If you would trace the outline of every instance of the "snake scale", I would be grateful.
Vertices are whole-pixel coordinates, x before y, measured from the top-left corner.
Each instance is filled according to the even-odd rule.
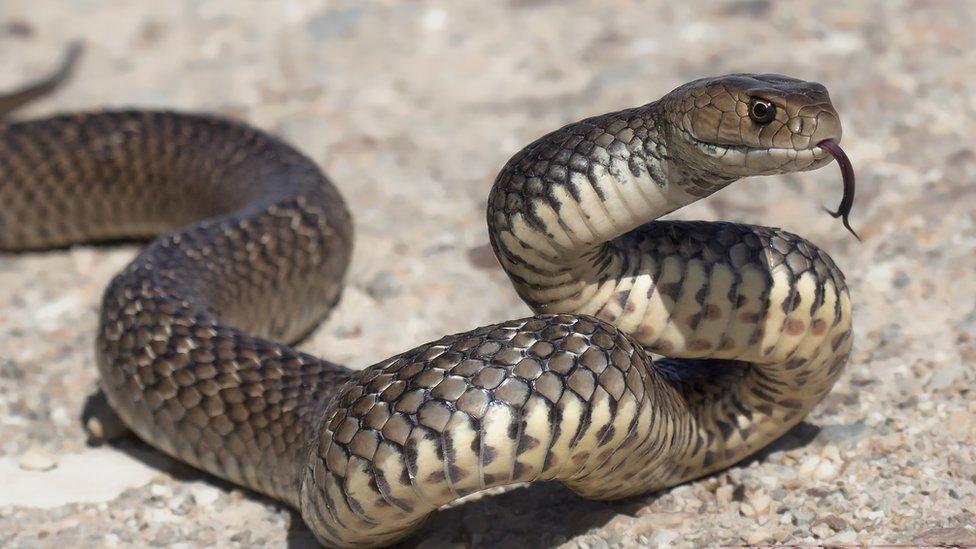
[[[323,545],[371,546],[391,543],[412,533],[432,511],[464,495],[513,482],[558,479],[583,497],[610,500],[659,490],[726,467],[755,452],[798,423],[827,393],[848,359],[852,343],[850,299],[843,275],[827,254],[802,238],[779,229],[719,222],[657,221],[659,217],[713,193],[742,177],[816,169],[837,158],[845,178],[844,222],[853,200],[853,172],[839,145],[841,125],[824,86],[781,76],[738,74],[689,82],[647,105],[582,120],[543,136],[517,153],[502,169],[490,193],[487,217],[491,245],[516,290],[537,315],[443,337],[357,372],[291,348],[330,311],[339,298],[352,244],[352,218],[339,192],[308,157],[274,137],[241,123],[205,115],[138,111],[81,113],[0,125],[0,250],[22,251],[125,238],[155,238],[105,290],[96,345],[102,389],[122,421],[147,443],[189,464],[294,506]]]

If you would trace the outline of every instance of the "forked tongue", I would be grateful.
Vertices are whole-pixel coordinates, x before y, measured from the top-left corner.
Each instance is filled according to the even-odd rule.
[[[826,210],[829,214],[835,218],[842,217],[844,226],[860,241],[860,238],[850,225],[849,220],[849,216],[854,202],[855,192],[855,177],[852,163],[846,154],[836,141],[828,139],[818,143],[818,146],[828,152],[837,162],[840,167],[842,175],[844,190],[843,197],[837,211]]]

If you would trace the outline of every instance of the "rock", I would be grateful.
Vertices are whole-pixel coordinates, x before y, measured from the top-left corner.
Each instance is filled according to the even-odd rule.
[[[926,384],[926,388],[931,391],[938,391],[946,389],[952,386],[962,375],[962,369],[958,367],[949,366],[946,366],[936,369]]]
[[[808,455],[801,461],[797,470],[797,477],[804,479],[812,479],[817,469],[820,465],[822,460],[820,456],[812,455]]]
[[[968,411],[959,410],[949,413],[949,419],[947,423],[948,431],[955,436],[961,437],[966,435],[973,430],[974,422],[976,415]]]
[[[4,358],[0,360],[0,378],[3,378],[13,380],[21,380],[24,376],[23,372],[14,360]]]
[[[836,532],[840,532],[848,528],[848,523],[842,518],[834,514],[830,514],[823,519],[824,524],[825,523]]]
[[[825,546],[832,545],[851,545],[857,543],[857,533],[852,530],[847,530],[827,538],[822,541]]]
[[[384,270],[376,274],[366,285],[364,289],[366,293],[378,301],[383,301],[400,293],[400,286],[391,272]]]
[[[748,501],[759,517],[768,513],[770,509],[772,501],[770,497],[763,492],[756,492]]]
[[[734,488],[732,485],[723,485],[716,489],[715,495],[717,502],[722,503],[727,503],[732,501],[732,499]]]
[[[841,463],[843,460],[840,454],[838,447],[834,445],[827,445],[822,449],[820,453],[822,457],[835,463]]]
[[[925,545],[958,546],[969,546],[976,545],[976,528],[958,527],[948,527],[944,528],[936,528],[928,530],[916,536],[913,540],[914,543]]]
[[[57,467],[58,463],[58,459],[55,454],[39,448],[31,448],[19,457],[18,464],[21,469],[28,471],[49,471]]]
[[[56,469],[46,471],[26,470],[20,467],[18,462],[10,459],[0,459],[0,505],[15,505],[23,507],[53,508],[75,503],[110,501],[127,489],[140,487],[150,482],[160,472],[137,459],[113,449],[99,447],[76,454],[58,456]]]
[[[765,527],[753,528],[748,529],[742,538],[745,543],[751,545],[758,545],[769,541],[773,537],[773,533],[769,528]]]
[[[660,548],[665,547],[669,547],[679,538],[680,534],[676,532],[668,530],[656,530],[649,536],[648,540],[649,546]]]
[[[203,482],[194,482],[189,486],[189,490],[197,504],[204,506],[210,505],[217,501],[221,495],[221,491],[213,486]]]
[[[658,513],[648,513],[642,514],[635,518],[629,528],[628,533],[629,537],[637,537],[641,535],[651,536],[655,531],[662,531],[679,530],[684,526],[688,524],[693,524],[698,517],[694,513],[678,512],[662,512]]]
[[[860,421],[849,424],[836,424],[823,426],[818,434],[816,438],[824,442],[832,444],[852,445],[865,436],[868,432],[868,427],[864,422]]]
[[[763,517],[769,513],[772,501],[771,498],[762,491],[758,491],[749,496],[747,500],[740,505],[740,511],[744,516],[753,518]]]
[[[792,511],[792,513],[796,520],[796,524],[802,526],[809,524],[813,521],[816,516],[814,512],[804,508],[800,508]]]
[[[151,497],[155,499],[168,499],[172,497],[173,493],[172,489],[167,485],[163,484],[159,484],[153,483],[149,489]]]
[[[826,460],[822,460],[818,465],[813,474],[813,478],[820,481],[825,481],[833,479],[836,475],[838,471],[837,467],[830,461]]]
[[[829,536],[833,534],[833,531],[829,527],[829,526],[823,523],[818,523],[810,528],[810,531],[816,536],[821,539],[824,539]]]
[[[167,506],[175,515],[184,515],[190,512],[197,504],[193,495],[187,492],[181,492],[174,497],[168,502]]]

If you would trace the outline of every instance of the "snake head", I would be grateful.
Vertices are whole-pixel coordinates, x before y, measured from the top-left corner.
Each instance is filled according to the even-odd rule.
[[[668,126],[669,145],[679,150],[679,156],[694,169],[702,170],[721,177],[737,177],[783,173],[816,169],[830,162],[832,158],[828,151],[817,145],[825,140],[839,141],[842,133],[839,117],[831,103],[826,88],[820,84],[777,75],[734,74],[693,81],[672,91],[661,100]]]

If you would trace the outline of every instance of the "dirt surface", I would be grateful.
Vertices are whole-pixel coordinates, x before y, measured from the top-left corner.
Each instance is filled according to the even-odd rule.
[[[283,136],[321,163],[343,191],[356,216],[357,248],[342,305],[302,348],[358,368],[442,335],[527,314],[488,249],[483,208],[492,179],[507,158],[533,138],[572,120],[651,101],[686,80],[731,72],[777,72],[827,84],[845,127],[844,143],[860,178],[853,222],[865,241],[859,243],[819,208],[840,199],[840,176],[835,165],[812,173],[745,180],[678,213],[676,217],[762,223],[801,233],[830,252],[848,276],[855,306],[856,352],[836,388],[804,423],[756,460],[670,491],[612,505],[582,500],[557,483],[515,488],[440,512],[407,545],[611,547],[760,543],[976,543],[976,140],[976,2],[955,1],[776,2],[761,0],[715,2],[549,1],[396,1],[169,2],[4,0],[0,5],[0,88],[8,89],[53,67],[68,39],[83,38],[87,48],[75,78],[56,96],[28,108],[21,116],[112,106],[164,107],[231,114]],[[79,418],[86,399],[97,388],[92,349],[101,290],[138,249],[130,244],[0,257],[0,547],[130,546],[312,546],[315,540],[290,510],[171,461],[135,440],[100,449],[87,446]]]

